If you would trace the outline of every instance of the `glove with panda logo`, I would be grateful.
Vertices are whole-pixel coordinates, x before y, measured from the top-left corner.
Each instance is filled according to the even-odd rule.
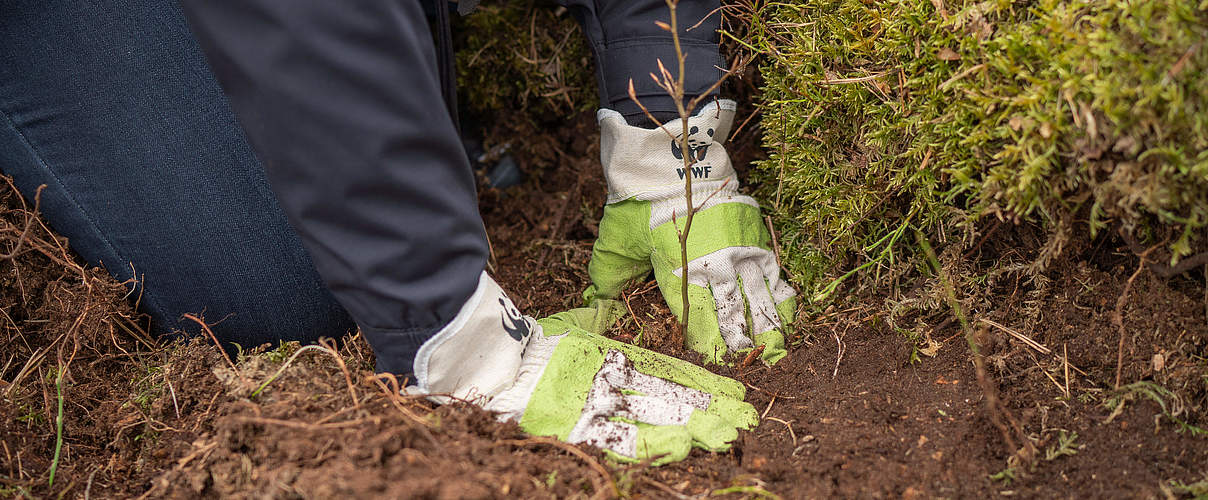
[[[713,451],[727,450],[740,429],[749,429],[758,423],[757,412],[744,400],[745,390],[740,382],[714,374],[691,363],[589,333],[614,320],[608,309],[575,309],[539,321],[520,315],[499,287],[484,272],[478,289],[451,324],[422,346],[415,362],[417,385],[408,392],[430,394],[432,398],[445,403],[450,397],[470,401],[498,414],[501,420],[514,420],[528,433],[597,446],[619,461],[650,460],[657,465],[685,459],[692,447]]]
[[[761,358],[772,364],[787,354],[783,331],[795,311],[795,292],[781,277],[777,261],[770,247],[770,237],[755,199],[738,193],[739,184],[724,146],[735,114],[735,102],[721,99],[704,106],[688,122],[688,151],[696,161],[685,170],[680,140],[684,132],[681,120],[671,120],[661,129],[647,129],[628,125],[622,114],[603,108],[596,114],[601,128],[601,157],[609,192],[588,272],[593,283],[584,295],[589,304],[618,298],[627,284],[652,272],[668,305],[677,316],[682,315],[682,264],[679,237],[687,211],[684,176],[691,175],[695,213],[688,239],[689,314],[685,344],[715,363],[722,363],[724,355],[764,346]]]

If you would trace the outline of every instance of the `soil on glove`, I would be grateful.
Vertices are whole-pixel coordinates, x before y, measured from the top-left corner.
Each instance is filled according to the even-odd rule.
[[[659,467],[611,463],[597,450],[532,436],[466,404],[439,406],[397,394],[402,381],[372,375],[372,352],[355,334],[333,347],[272,346],[229,360],[205,338],[173,343],[148,338],[145,319],[131,310],[123,288],[101,270],[85,268],[47,228],[29,216],[33,208],[6,187],[0,194],[0,255],[0,288],[0,367],[0,497],[133,498],[317,498],[690,497],[694,496],[814,498],[1051,497],[1187,497],[1208,488],[1208,441],[1193,434],[1205,423],[1205,354],[1208,343],[1203,277],[1199,272],[1166,281],[1136,270],[1138,260],[1114,241],[1087,244],[1038,278],[1009,279],[991,288],[971,325],[984,356],[985,381],[982,385],[962,328],[948,313],[908,319],[913,338],[885,310],[886,293],[845,299],[831,309],[798,318],[789,357],[770,369],[757,361],[713,369],[743,381],[763,420],[725,453],[693,452],[685,462]],[[604,196],[594,121],[588,113],[554,131],[517,123],[488,137],[514,137],[511,152],[529,180],[505,191],[482,186],[481,203],[492,245],[491,270],[525,312],[538,317],[579,305]],[[654,282],[636,284],[624,298],[633,314],[611,332],[612,337],[692,360],[700,358],[680,348],[674,320]],[[747,129],[733,149],[740,165],[757,153],[757,131]],[[991,244],[977,258],[996,259]],[[1004,230],[1004,246],[1016,236]]]

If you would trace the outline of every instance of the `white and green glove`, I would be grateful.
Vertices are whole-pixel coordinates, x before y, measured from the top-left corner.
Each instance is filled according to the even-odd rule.
[[[688,144],[697,161],[686,173],[679,140],[683,133],[679,119],[664,125],[676,134],[675,141],[663,130],[629,126],[621,114],[605,108],[596,114],[601,128],[601,156],[609,192],[588,272],[594,284],[584,294],[587,303],[618,298],[627,284],[652,272],[668,305],[678,318],[682,313],[681,277],[683,270],[678,232],[688,211],[684,193],[684,175],[692,175],[693,200],[698,208],[688,239],[689,314],[685,344],[715,363],[723,363],[723,355],[765,345],[761,357],[772,364],[787,355],[783,330],[795,311],[795,291],[783,280],[755,199],[738,193],[739,184],[724,145],[734,118],[735,102],[724,99],[707,104],[688,121]]]
[[[712,373],[696,365],[587,332],[611,321],[604,310],[576,309],[538,321],[519,315],[501,290],[484,273],[483,284],[462,310],[466,317],[453,329],[446,328],[422,347],[415,363],[418,386],[409,391],[431,394],[446,394],[475,402],[507,419],[514,419],[528,433],[555,437],[572,443],[588,443],[604,449],[612,458],[623,461],[650,460],[659,465],[685,458],[692,447],[718,452],[729,448],[739,429],[750,429],[759,421],[755,409],[743,401],[745,390],[741,383]],[[519,332],[523,323],[524,334],[518,342],[512,332]],[[522,345],[522,356],[515,355],[514,345]]]

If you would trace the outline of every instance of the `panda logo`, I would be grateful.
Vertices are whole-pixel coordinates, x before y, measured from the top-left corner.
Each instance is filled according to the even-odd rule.
[[[516,341],[520,341],[529,335],[531,330],[528,320],[515,308],[511,301],[501,297],[498,301],[503,309],[501,316],[501,321],[503,329]]]
[[[691,158],[697,161],[702,161],[705,159],[709,146],[713,143],[714,129],[710,128],[706,130],[703,136],[699,133],[700,129],[696,126],[692,126],[689,130],[688,135],[688,147]],[[684,157],[681,146],[683,135],[682,133],[674,138],[671,144],[671,149],[672,155],[677,159],[681,161]]]

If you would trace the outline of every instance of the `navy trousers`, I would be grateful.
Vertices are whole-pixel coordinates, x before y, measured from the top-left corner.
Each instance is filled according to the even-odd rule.
[[[268,342],[338,336],[359,325],[377,354],[379,370],[407,374],[419,345],[451,320],[475,286],[488,254],[472,178],[450,109],[433,27],[420,2],[365,0],[182,0],[183,8],[172,0],[10,0],[0,4],[0,166],[27,196],[43,183],[42,213],[88,262],[103,265],[119,279],[137,282],[143,307],[161,331],[194,329],[181,314],[203,314],[221,340],[249,347]],[[604,2],[567,1],[582,23],[598,59],[602,102],[640,121],[624,90],[631,75],[650,109],[665,113],[675,106],[647,81],[656,56],[669,60],[670,38],[653,24],[667,15],[662,0]],[[718,77],[716,13],[688,36],[689,89],[703,90]],[[700,20],[718,2],[685,2],[680,19]]]

